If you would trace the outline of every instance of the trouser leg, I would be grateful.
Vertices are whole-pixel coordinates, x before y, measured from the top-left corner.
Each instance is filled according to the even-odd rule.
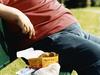
[[[61,67],[62,68],[66,70],[72,71],[70,70],[74,69],[80,74],[78,75],[83,75],[84,72],[84,75],[100,75],[99,71],[100,69],[100,63],[98,63],[100,59],[100,46],[97,44],[93,42],[80,37],[70,33],[66,33],[66,32],[64,33],[59,33],[55,35],[49,37],[47,40],[45,39],[40,42],[38,42],[38,43],[34,45],[35,50],[36,48],[39,49],[46,51],[54,51],[58,53],[59,53],[59,55]]]
[[[88,40],[84,40],[84,42],[79,45],[77,45],[76,49],[75,47],[76,54],[74,60],[75,58],[75,60],[74,64],[75,62],[74,66],[75,64],[74,68],[78,73],[80,75],[100,75],[100,45],[98,45],[98,44]],[[82,40],[81,41],[82,43]]]
[[[83,32],[84,36],[84,38],[92,41],[96,43],[100,44],[100,37],[98,36],[93,35],[86,32]]]
[[[60,63],[65,67],[71,67],[76,70],[79,74],[80,75],[100,75],[100,62],[99,64],[100,58],[100,45],[92,41],[90,41],[86,39],[80,37],[72,34],[70,33],[61,33],[60,35],[56,35],[51,38],[53,39],[55,44],[54,45],[55,50],[58,50],[58,54],[59,53],[61,57],[60,61],[61,61]]]

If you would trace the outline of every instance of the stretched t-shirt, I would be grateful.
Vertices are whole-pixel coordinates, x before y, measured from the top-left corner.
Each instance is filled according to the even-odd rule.
[[[12,45],[15,45],[12,47],[23,47],[27,46],[31,44],[31,42],[35,42],[37,40],[41,39],[45,37],[61,30],[67,27],[73,23],[77,22],[77,20],[72,16],[71,12],[56,0],[0,0],[0,2],[4,4],[18,9],[28,16],[32,23],[35,29],[36,34],[35,36],[35,40],[34,38],[30,39],[27,36],[27,35],[22,34],[20,30],[17,25],[13,24],[15,23],[9,22],[8,25],[9,31],[11,35],[11,38],[15,37],[15,42],[13,39]],[[17,38],[17,42],[16,40]]]

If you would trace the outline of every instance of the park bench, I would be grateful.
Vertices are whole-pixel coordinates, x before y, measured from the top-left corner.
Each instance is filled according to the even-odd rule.
[[[7,65],[9,62],[10,64],[10,59],[8,55],[7,54],[7,50],[8,52],[7,46],[4,35],[4,32],[1,19],[0,20],[0,69]]]

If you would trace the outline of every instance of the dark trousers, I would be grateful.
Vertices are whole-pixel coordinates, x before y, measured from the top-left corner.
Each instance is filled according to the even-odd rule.
[[[78,73],[78,75],[100,75],[100,39],[83,31],[79,25],[80,24],[72,24],[70,27],[63,30],[57,33],[51,35],[37,42],[32,45],[34,48],[35,49],[46,51],[53,51],[59,53],[59,62],[61,66],[61,70],[64,71],[70,71],[70,73],[73,69],[77,71]]]

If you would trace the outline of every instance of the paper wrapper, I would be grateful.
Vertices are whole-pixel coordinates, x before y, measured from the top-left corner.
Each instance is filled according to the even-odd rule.
[[[36,58],[28,59],[29,65],[32,69],[33,68],[37,69],[42,68],[54,63],[58,63],[58,54],[54,55],[56,56],[48,57],[44,57],[40,58],[42,57]]]

